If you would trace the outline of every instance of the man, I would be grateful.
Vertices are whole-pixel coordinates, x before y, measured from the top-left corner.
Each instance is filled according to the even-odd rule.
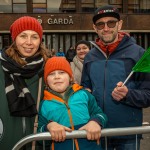
[[[144,49],[136,44],[134,40],[127,34],[120,31],[122,27],[123,22],[120,18],[118,10],[112,6],[108,6],[104,6],[97,9],[93,18],[93,27],[95,31],[99,37],[95,42],[91,42],[94,47],[85,57],[82,76],[82,80],[81,84],[86,88],[90,90],[97,100],[98,105],[101,107],[108,118],[108,123],[107,128],[132,127],[138,126],[142,126],[142,108],[150,106],[150,73],[134,73],[125,86],[123,83],[131,71],[133,67],[143,54],[144,53]],[[107,150],[136,150],[136,135],[129,135],[127,136],[121,136],[111,137],[107,138]],[[139,150],[140,144],[141,135],[138,135],[137,142],[137,146]],[[101,141],[103,147],[105,147],[105,141]]]

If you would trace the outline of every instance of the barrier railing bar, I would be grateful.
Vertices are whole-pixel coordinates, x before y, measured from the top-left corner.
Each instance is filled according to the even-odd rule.
[[[128,135],[139,134],[146,134],[150,133],[150,126],[139,126],[141,127],[136,127],[120,128],[116,128],[102,129],[101,136],[101,137],[116,136]],[[23,138],[16,143],[12,150],[18,150],[23,146],[28,143],[33,141],[44,140],[51,140],[51,136],[49,132],[43,132],[45,133],[41,133],[33,134],[29,135]],[[77,131],[67,132],[66,133],[66,139],[79,138],[86,138],[86,131],[82,130],[84,131],[75,130]]]

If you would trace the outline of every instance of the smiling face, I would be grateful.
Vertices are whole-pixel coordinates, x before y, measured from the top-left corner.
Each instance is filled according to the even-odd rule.
[[[79,58],[83,60],[84,60],[85,55],[89,52],[90,49],[89,48],[86,44],[79,44],[76,49],[76,53],[78,57]]]
[[[120,31],[122,26],[123,21],[121,19],[120,21],[113,17],[104,17],[99,19],[98,19],[94,25],[93,23],[93,27],[97,34],[104,44],[110,44],[116,42],[118,39],[118,31]],[[102,27],[104,23],[104,27],[102,29]],[[114,25],[114,26],[112,25],[113,23]]]
[[[38,51],[40,43],[41,43],[40,38],[37,32],[30,30],[26,30],[17,35],[16,40],[16,44],[18,51],[22,57],[30,57],[32,56]]]
[[[47,83],[51,90],[52,89],[54,91],[55,91],[61,94],[62,95],[63,95],[67,88],[70,84],[70,77],[68,73],[62,70],[56,70],[52,72],[47,76]]]

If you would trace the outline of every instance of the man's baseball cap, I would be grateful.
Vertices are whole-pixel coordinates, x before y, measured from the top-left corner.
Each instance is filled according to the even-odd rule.
[[[99,7],[95,12],[93,18],[93,23],[95,24],[98,19],[105,17],[114,17],[118,19],[119,21],[120,19],[119,10],[116,8],[110,5],[106,5],[106,6]]]

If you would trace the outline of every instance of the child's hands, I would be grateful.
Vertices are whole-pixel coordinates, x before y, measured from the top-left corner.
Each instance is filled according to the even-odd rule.
[[[80,130],[86,130],[87,132],[87,139],[90,140],[97,140],[97,144],[99,144],[99,140],[101,135],[101,128],[99,124],[95,121],[89,121],[88,123],[79,129]]]
[[[52,139],[52,140],[59,141],[60,142],[65,140],[66,136],[66,132],[65,131],[71,132],[72,130],[69,128],[59,124],[56,122],[50,122],[47,126],[48,129],[51,135]]]

